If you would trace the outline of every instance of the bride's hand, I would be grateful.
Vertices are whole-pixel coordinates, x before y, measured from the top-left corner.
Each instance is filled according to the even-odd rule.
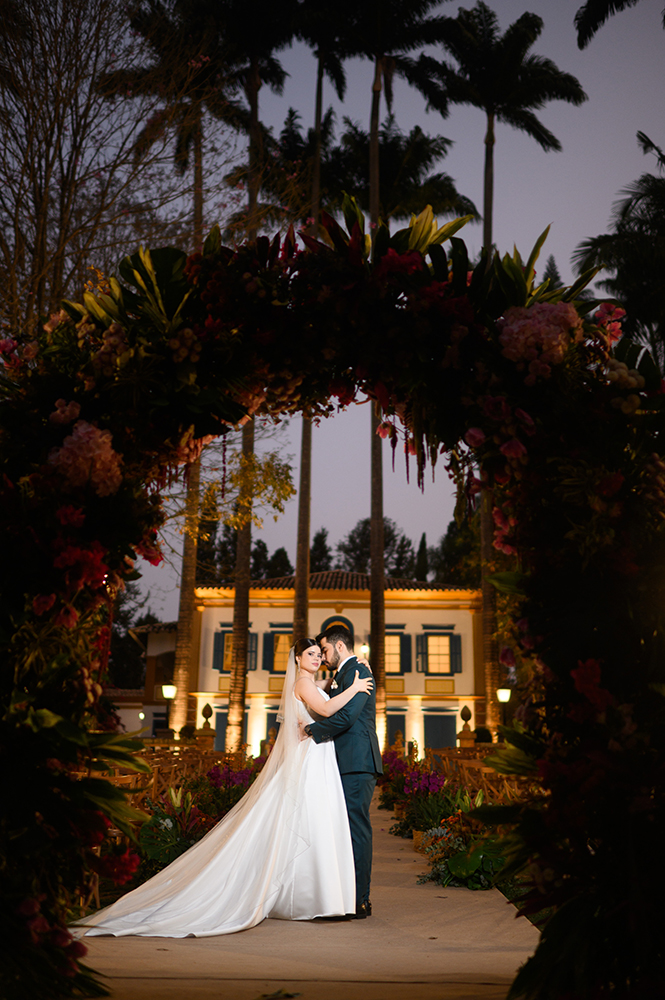
[[[359,663],[364,666],[372,672],[371,667],[371,666],[368,660],[363,658],[358,658],[358,663]]]
[[[364,693],[369,694],[373,691],[374,683],[373,678],[360,678],[358,669],[356,672],[352,687],[356,693]]]

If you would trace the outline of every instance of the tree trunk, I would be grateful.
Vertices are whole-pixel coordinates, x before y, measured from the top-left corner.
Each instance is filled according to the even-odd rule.
[[[484,670],[485,675],[486,725],[495,737],[501,720],[500,707],[496,693],[500,680],[498,657],[498,647],[496,635],[496,592],[488,578],[491,574],[490,565],[493,555],[493,546],[492,491],[484,488],[481,500],[481,562]]]
[[[307,636],[309,631],[308,616],[309,608],[310,534],[311,481],[312,421],[303,413],[299,498],[298,517],[297,550],[296,555],[293,636],[294,642]]]
[[[379,117],[382,82],[383,56],[377,56],[375,63],[375,75],[372,88],[372,98],[370,128],[369,165],[369,174],[370,196],[369,200],[370,212],[370,221],[374,226],[378,225],[379,217],[379,181],[380,177],[379,170]]]
[[[311,213],[313,220],[313,234],[318,237],[320,217],[320,190],[321,156],[322,93],[323,89],[323,56],[318,54],[315,114],[315,148],[312,180]]]
[[[248,76],[246,88],[246,94],[250,110],[249,147],[248,196],[248,240],[255,240],[257,236],[258,224],[258,198],[260,187],[260,171],[262,143],[258,112],[258,98],[261,82],[258,66],[256,60],[252,60]]]
[[[370,532],[370,632],[371,664],[376,686],[376,710],[377,732],[380,748],[384,749],[387,735],[386,714],[385,664],[385,602],[384,598],[385,584],[384,548],[383,491],[382,458],[382,438],[376,433],[380,422],[372,401],[371,424],[371,509]]]
[[[493,165],[493,151],[495,142],[494,123],[494,113],[487,113],[487,129],[485,139],[484,194],[483,219],[483,244],[488,253],[488,265],[490,259],[492,243],[493,185],[494,174]]]
[[[238,530],[235,578],[235,591],[232,642],[232,665],[226,736],[226,752],[234,752],[239,750],[243,742],[243,731],[245,712],[249,623],[250,575],[251,543],[251,519]],[[243,428],[242,437],[242,454],[246,457],[254,452],[254,423],[252,418]],[[246,498],[251,502],[251,496]]]
[[[180,730],[187,722],[187,717],[195,608],[195,595],[199,498],[201,459],[200,456],[188,469],[182,565],[180,587],[178,622],[176,640],[174,675],[173,682],[176,688],[176,696],[171,706],[170,717],[170,725],[178,739]]]
[[[203,127],[201,111],[199,107],[197,119],[194,130],[194,234],[195,250],[200,251],[203,245]]]

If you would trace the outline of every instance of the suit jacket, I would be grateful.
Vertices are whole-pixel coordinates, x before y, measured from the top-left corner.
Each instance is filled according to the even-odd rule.
[[[383,773],[381,757],[375,726],[376,703],[375,688],[370,695],[358,693],[341,709],[332,716],[310,724],[309,729],[316,744],[334,739],[340,774],[355,772]],[[361,677],[372,677],[371,671],[358,663],[357,657],[353,656],[345,662],[343,669],[337,676],[337,687],[330,691],[331,699],[352,685],[357,669]]]

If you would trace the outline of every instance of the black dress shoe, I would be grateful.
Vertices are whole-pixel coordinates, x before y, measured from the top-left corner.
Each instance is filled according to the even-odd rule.
[[[368,900],[357,906],[355,917],[357,919],[364,919],[372,915],[372,911],[371,902]]]

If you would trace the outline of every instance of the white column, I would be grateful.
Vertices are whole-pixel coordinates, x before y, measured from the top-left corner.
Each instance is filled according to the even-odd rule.
[[[422,709],[422,699],[417,696],[409,696],[408,700],[405,727],[405,743],[407,744],[412,741],[417,741],[419,756],[424,756],[424,719]]]
[[[254,756],[259,756],[261,747],[261,742],[266,736],[266,721],[265,694],[257,696],[250,696],[250,707],[248,713],[247,738],[248,746],[248,751]]]

